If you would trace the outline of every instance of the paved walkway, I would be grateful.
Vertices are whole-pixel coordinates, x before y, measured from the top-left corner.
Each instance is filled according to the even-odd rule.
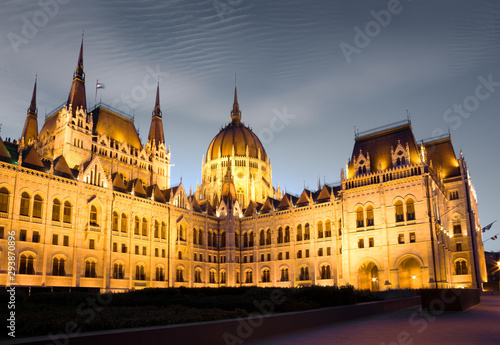
[[[402,345],[438,344],[443,345],[449,344],[480,345],[500,345],[500,295],[488,296],[482,295],[480,304],[464,312],[450,312],[435,316],[420,312],[416,308],[383,315],[300,332],[283,335],[252,342],[245,342],[244,345],[321,345],[325,344]]]

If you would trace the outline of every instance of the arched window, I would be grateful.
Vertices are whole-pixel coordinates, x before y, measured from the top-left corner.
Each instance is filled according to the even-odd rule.
[[[136,216],[134,220],[134,234],[136,235],[140,235],[140,220],[138,216]]]
[[[0,212],[4,213],[8,213],[9,207],[9,197],[10,193],[9,192],[5,187],[1,187],[3,188],[0,188]]]
[[[244,248],[248,247],[248,234],[245,232],[243,235],[243,247],[246,247]]]
[[[235,231],[235,247],[238,248],[240,247],[240,236],[238,231]]]
[[[317,234],[318,238],[323,238],[324,236],[323,229],[323,225],[322,221],[319,221],[317,225]]]
[[[201,277],[202,273],[201,269],[196,269],[195,271],[194,278],[194,282],[197,283],[202,283]]]
[[[407,221],[415,220],[415,210],[414,203],[413,199],[409,199],[406,203],[407,213]]]
[[[221,248],[225,248],[226,246],[226,232],[224,231],[222,231],[220,235],[221,239],[220,240]]]
[[[221,271],[220,274],[220,283],[222,284],[226,284],[226,273],[225,271]]]
[[[34,199],[33,210],[33,217],[37,218],[41,218],[42,216],[42,206],[43,200],[41,196],[39,195],[35,195]]]
[[[297,227],[297,231],[296,238],[297,241],[302,241],[302,226],[300,223]]]
[[[124,279],[124,265],[120,263],[115,263],[113,269],[113,279]]]
[[[290,241],[290,230],[289,226],[286,226],[285,231],[284,241],[285,243],[289,243]]]
[[[401,165],[401,160],[399,156],[397,159],[396,165],[399,166]]]
[[[277,242],[278,244],[283,243],[283,231],[282,227],[279,227],[278,230],[278,235]]]
[[[72,206],[70,202],[68,201],[67,200],[64,204],[63,215],[63,222],[68,224],[71,223],[72,211]]]
[[[57,259],[59,258],[54,258],[53,260],[53,264],[52,275],[55,276],[66,276],[64,264],[65,266],[65,261],[63,258]]]
[[[112,230],[117,231],[118,231],[119,227],[119,217],[117,212],[115,210],[112,215]]]
[[[264,230],[261,230],[260,233],[259,241],[259,245],[265,245],[265,234]]]
[[[154,223],[154,227],[153,232],[154,238],[159,238],[160,234],[160,226],[158,220],[155,220]]]
[[[309,280],[309,271],[308,266],[304,266],[300,268],[300,274],[299,278],[301,281],[308,280]]]
[[[216,283],[215,274],[216,273],[215,270],[210,270],[209,275],[209,282],[210,284],[214,284]]]
[[[247,270],[246,272],[245,270],[245,283],[247,283],[248,284],[253,282],[253,274],[251,270]]]
[[[135,280],[146,280],[145,271],[144,267],[145,266],[137,264],[139,265],[136,265],[136,269]]]
[[[166,223],[164,222],[162,222],[161,227],[161,237],[162,239],[166,239]]]
[[[193,244],[197,244],[198,242],[198,236],[197,229],[195,228],[193,228]]]
[[[310,240],[310,227],[309,223],[306,223],[304,230],[304,240]]]
[[[20,215],[23,216],[29,216],[30,214],[30,196],[27,192],[23,192],[21,197],[20,210]]]
[[[212,246],[212,239],[213,235],[211,230],[209,230],[208,233],[208,246]]]
[[[374,226],[374,216],[373,205],[372,207],[371,205],[367,207],[367,216],[366,214],[367,222],[367,226]]]
[[[217,248],[217,233],[218,232],[214,231],[212,239],[212,246],[215,248]]]
[[[356,212],[357,228],[365,227],[364,226],[364,215],[363,208],[359,206]]]
[[[61,203],[58,199],[54,199],[53,203],[52,212],[52,221],[60,221],[61,207]]]
[[[142,236],[148,236],[148,222],[146,218],[144,217],[143,216],[142,223]]]
[[[280,281],[289,281],[289,272],[288,268],[282,268],[281,271],[281,276]]]
[[[342,220],[340,217],[338,220],[338,236],[342,236]]]
[[[404,217],[403,204],[400,200],[395,203],[395,216],[396,222],[404,222]]]
[[[127,231],[127,217],[124,212],[123,214],[122,212],[121,217],[121,232],[126,233]]]
[[[323,265],[321,268],[321,279],[331,279],[331,270],[330,265]]]
[[[455,274],[458,275],[464,275],[468,274],[468,269],[467,264],[465,260],[459,260],[455,262]]]
[[[325,237],[329,238],[330,237],[332,236],[331,227],[331,221],[329,220],[328,219],[325,223]]]
[[[184,282],[183,275],[183,268],[179,267],[176,270],[176,281],[179,282]]]
[[[272,281],[270,279],[270,269],[266,268],[262,270],[262,282],[268,282]]]
[[[19,271],[19,274],[28,274],[32,275],[35,274],[34,267],[34,257],[31,255],[22,254],[20,257]]]
[[[253,232],[253,231],[249,233],[249,247],[253,247],[254,245],[255,236]]]
[[[165,279],[165,275],[164,268],[160,266],[157,266],[156,269],[156,281],[164,281]]]
[[[95,205],[91,205],[90,212],[90,223],[91,225],[98,226],[98,221],[97,223],[98,215],[97,209]]]
[[[203,245],[203,229],[199,229],[198,236],[198,243],[199,245]]]
[[[96,265],[95,261],[89,260],[88,259],[85,263],[85,277],[95,278],[96,276]]]
[[[271,231],[269,228],[266,233],[266,245],[270,245],[271,243]]]

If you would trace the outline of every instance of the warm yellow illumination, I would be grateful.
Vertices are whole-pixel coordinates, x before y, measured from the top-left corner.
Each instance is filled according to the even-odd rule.
[[[375,282],[377,281],[377,278],[372,278],[372,281]]]
[[[414,275],[411,277],[414,281],[416,278],[416,276]]]

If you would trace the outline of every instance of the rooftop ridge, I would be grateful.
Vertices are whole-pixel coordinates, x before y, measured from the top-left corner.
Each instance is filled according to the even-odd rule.
[[[437,136],[424,139],[421,140],[422,143],[425,144],[429,143],[446,139],[450,138],[451,140],[451,136],[450,133],[447,133]]]
[[[111,111],[116,114],[121,116],[133,122],[134,120],[134,115],[131,115],[127,114],[124,112],[101,101],[95,105],[94,108],[92,108],[90,112],[92,112],[96,110],[97,108],[102,106],[104,108]]]
[[[394,129],[407,125],[411,125],[411,121],[410,119],[406,119],[404,120],[403,120],[391,123],[374,128],[360,132],[359,131],[355,131],[355,140],[361,139],[378,133],[381,132],[389,130]]]

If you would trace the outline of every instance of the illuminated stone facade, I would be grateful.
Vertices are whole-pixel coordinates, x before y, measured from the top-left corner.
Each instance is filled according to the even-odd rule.
[[[316,191],[304,190],[298,197],[273,188],[270,159],[256,135],[243,124],[236,93],[230,123],[211,141],[202,165],[202,184],[189,196],[182,185],[170,187],[170,152],[165,143],[158,90],[147,143],[142,146],[132,118],[102,104],[87,111],[83,67],[83,54],[81,50],[68,101],[46,117],[44,125],[38,133],[36,103],[36,85],[20,140],[0,140],[0,284],[5,285],[8,279],[8,233],[15,230],[16,282],[19,286],[76,287],[118,291],[148,287],[186,286],[190,287],[247,286],[353,285],[362,289],[382,290],[391,288],[470,287],[480,285],[486,276],[476,197],[463,155],[456,158],[449,136],[418,144],[413,135],[410,122],[406,121],[356,135],[352,156],[341,176],[340,186],[319,185]]]

